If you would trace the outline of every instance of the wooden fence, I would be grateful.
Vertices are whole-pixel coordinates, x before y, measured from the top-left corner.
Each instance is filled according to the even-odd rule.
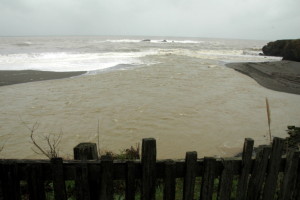
[[[299,152],[294,150],[288,151],[287,156],[281,156],[285,147],[283,139],[274,138],[272,146],[263,146],[254,159],[252,156],[254,140],[250,139],[245,140],[242,158],[215,159],[211,157],[197,158],[197,152],[187,152],[185,160],[156,160],[156,139],[149,138],[142,141],[142,160],[130,161],[112,160],[111,157],[104,156],[97,160],[64,160],[57,158],[50,160],[18,160],[4,159],[0,160],[0,178],[1,182],[0,199],[25,199],[42,200],[46,198],[47,189],[44,182],[50,182],[53,198],[59,200],[66,200],[68,195],[68,188],[67,184],[71,179],[75,184],[76,199],[82,199],[86,200],[93,199],[110,200],[114,198],[114,181],[123,180],[125,187],[125,200],[135,200],[138,192],[141,200],[152,200],[156,199],[157,180],[163,187],[163,200],[173,200],[177,191],[178,178],[182,178],[182,192],[179,199],[188,200],[198,199],[203,200],[213,199],[224,200],[230,199],[245,200],[253,200],[260,199],[267,200],[278,199],[283,200],[300,199],[300,181]],[[137,180],[140,184],[138,191],[136,185]],[[27,196],[23,195],[25,186]]]

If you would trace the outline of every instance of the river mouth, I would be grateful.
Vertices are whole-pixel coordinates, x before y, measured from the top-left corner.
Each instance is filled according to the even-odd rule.
[[[173,158],[184,158],[186,151],[197,151],[199,157],[208,156],[232,156],[241,151],[244,138],[254,138],[256,145],[268,143],[267,133],[268,129],[265,102],[267,96],[270,103],[272,120],[271,129],[274,136],[285,137],[286,125],[299,123],[298,118],[300,111],[299,103],[300,97],[296,95],[273,91],[260,86],[252,79],[229,68],[219,65],[211,67],[204,65],[175,65],[154,64],[150,67],[141,67],[128,70],[109,71],[93,75],[64,79],[27,83],[0,87],[1,105],[6,105],[1,108],[0,120],[1,140],[5,142],[5,147],[0,156],[6,158],[42,158],[42,156],[33,152],[29,136],[30,132],[26,127],[30,127],[37,122],[40,126],[36,131],[36,135],[39,142],[43,142],[42,136],[52,133],[63,133],[60,148],[60,155],[66,158],[72,158],[72,149],[80,142],[96,142],[99,134],[101,151],[112,151],[117,153],[124,149],[142,142],[142,138],[154,137],[157,141],[158,159]],[[99,120],[99,132],[97,131]]]

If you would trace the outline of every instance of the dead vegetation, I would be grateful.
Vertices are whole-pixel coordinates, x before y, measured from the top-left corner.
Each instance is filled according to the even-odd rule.
[[[30,137],[31,141],[34,146],[32,149],[34,152],[40,155],[43,155],[50,159],[59,157],[59,147],[62,137],[63,134],[61,130],[59,134],[51,133],[47,134],[44,136],[38,136],[39,139],[37,141],[37,137],[35,134],[37,130],[39,127],[39,123],[37,122],[35,122],[31,127],[23,123],[30,132]]]

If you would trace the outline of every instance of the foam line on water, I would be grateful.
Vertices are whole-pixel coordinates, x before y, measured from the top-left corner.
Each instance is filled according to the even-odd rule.
[[[113,67],[120,64],[128,64],[135,65],[148,64],[143,62],[140,58],[144,57],[144,56],[156,54],[156,52],[150,51],[146,51],[142,52],[118,52],[96,53],[79,53],[57,52],[42,53],[16,54],[4,54],[0,55],[0,70],[31,70],[54,71],[87,71],[100,70]]]

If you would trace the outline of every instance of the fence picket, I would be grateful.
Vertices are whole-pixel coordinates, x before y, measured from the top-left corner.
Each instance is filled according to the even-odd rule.
[[[53,185],[54,192],[54,196],[56,200],[65,200],[67,199],[65,183],[64,175],[63,170],[63,162],[62,158],[52,158],[51,161],[52,167]]]
[[[242,200],[246,199],[246,195],[248,186],[248,181],[251,168],[251,164],[252,164],[251,160],[253,151],[254,141],[254,140],[250,138],[246,138],[244,142],[243,152],[242,157],[242,169],[241,174],[239,178],[237,189],[237,195],[236,199],[238,200]]]
[[[125,199],[128,200],[134,200],[135,198],[135,166],[133,161],[128,161],[127,164],[127,169],[126,186],[126,190]]]
[[[42,167],[40,164],[35,164],[37,165],[28,165],[27,169],[28,171],[28,178],[27,180],[29,192],[29,196],[30,200],[45,200],[45,192],[43,176],[43,172]]]
[[[100,184],[100,175],[101,167],[100,160],[96,160],[95,163],[88,165],[88,171],[89,187],[90,197],[92,200],[96,200],[101,198],[99,196]]]
[[[212,198],[214,185],[215,173],[216,163],[216,159],[211,157],[204,157],[204,173],[202,179],[201,190],[200,199],[203,200],[211,200]]]
[[[231,160],[224,160],[223,162],[224,166],[224,170],[223,170],[220,178],[219,195],[219,199],[224,200],[229,200],[231,196],[232,187],[233,177],[233,164]]]
[[[155,200],[155,191],[156,171],[156,140],[152,138],[142,139],[142,161],[141,159],[142,165],[142,182],[141,199],[144,200]]]
[[[79,200],[90,200],[89,184],[88,179],[88,171],[87,164],[85,163],[80,163],[75,166],[76,172],[75,186],[76,188],[76,199]]]
[[[164,188],[163,199],[166,200],[175,200],[175,169],[175,162],[171,160],[167,160],[165,163],[165,167],[164,174],[165,172],[164,181]]]
[[[268,166],[269,166],[267,177],[265,183],[263,195],[263,200],[273,200],[276,189],[278,176],[279,169],[282,155],[282,152],[284,144],[284,140],[280,138],[275,137],[273,140],[272,147],[272,152],[270,158],[270,162]]]
[[[297,174],[297,178],[294,190],[293,197],[292,199],[295,200],[300,200],[300,171],[299,173],[300,167],[300,161],[298,161],[298,167]]]
[[[186,153],[185,164],[185,170],[183,190],[183,200],[189,200],[194,199],[194,192],[196,175],[197,159],[197,152],[193,151],[194,152],[188,152]]]
[[[19,200],[20,198],[20,181],[18,175],[18,169],[16,164],[14,163],[6,165],[1,165],[0,168],[1,172],[2,191],[6,191],[3,194],[3,198],[7,200]]]
[[[100,192],[100,198],[98,199],[105,200],[113,200],[113,164],[112,157],[110,156],[102,156],[101,159],[101,169]]]
[[[255,161],[253,170],[249,181],[249,185],[247,195],[247,200],[254,200],[259,199],[261,190],[262,190],[262,187],[265,176],[266,171],[268,163],[268,160],[270,155],[271,149],[269,146],[265,146],[258,154]]]
[[[281,187],[280,200],[286,200],[291,198],[292,197],[295,185],[296,177],[297,179],[297,174],[299,159],[299,155],[300,155],[299,151],[290,150],[288,153],[286,163],[285,169],[283,182]]]

